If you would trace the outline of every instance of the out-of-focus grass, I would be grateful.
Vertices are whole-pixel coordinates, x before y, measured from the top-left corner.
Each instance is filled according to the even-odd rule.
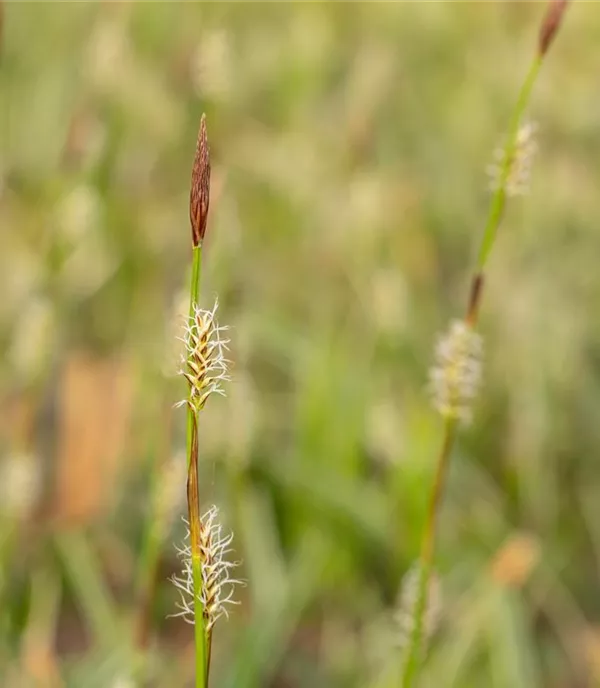
[[[33,685],[123,688],[134,663],[123,642],[135,616],[132,586],[148,492],[148,465],[183,449],[184,417],[169,410],[184,390],[164,373],[173,367],[172,326],[189,262],[188,181],[200,112],[207,111],[213,159],[213,185],[203,287],[206,300],[219,293],[222,320],[232,325],[234,380],[227,399],[209,404],[202,422],[203,499],[218,501],[234,532],[248,585],[229,623],[219,626],[213,658],[214,686],[387,686],[398,639],[391,618],[402,576],[417,556],[425,499],[440,430],[424,389],[435,334],[462,305],[466,278],[486,212],[486,166],[501,135],[529,58],[543,5],[536,3],[415,3],[343,4],[7,3],[4,7],[0,69],[0,300],[1,457],[0,682],[9,688]],[[442,624],[433,641],[426,686],[587,686],[600,675],[600,469],[599,271],[600,195],[597,75],[600,16],[593,3],[574,3],[536,87],[531,115],[539,124],[539,146],[529,197],[512,205],[492,262],[481,321],[487,347],[485,385],[472,428],[459,439],[442,518],[439,563],[443,592]],[[185,685],[194,667],[189,628],[170,618],[176,594],[166,582],[159,587],[153,615],[158,637],[145,670],[154,686]],[[177,525],[166,544],[160,575],[164,582],[175,564],[171,542],[182,536]]]

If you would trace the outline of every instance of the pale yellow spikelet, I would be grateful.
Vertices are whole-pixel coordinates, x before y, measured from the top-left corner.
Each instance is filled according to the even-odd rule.
[[[443,417],[456,419],[466,423],[470,421],[472,413],[472,403],[480,387],[482,366],[483,345],[481,336],[468,324],[461,320],[456,320],[451,323],[448,332],[439,339],[435,353],[435,364],[430,373],[430,385],[434,406]]]
[[[217,300],[212,310],[204,310],[195,306],[193,314],[186,325],[183,340],[185,344],[185,352],[182,356],[180,373],[188,383],[190,392],[188,398],[179,404],[188,404],[194,412],[201,411],[211,393],[226,396],[221,383],[225,381],[230,381],[227,371],[229,362],[225,357],[229,340],[222,337],[223,333],[229,328],[219,326],[216,319],[218,304]]]
[[[494,151],[493,162],[488,169],[491,190],[495,191],[503,186],[507,196],[512,197],[528,193],[533,159],[537,151],[537,144],[535,138],[535,134],[537,130],[537,124],[530,122],[525,122],[519,129],[514,149],[508,152],[501,146]],[[508,162],[508,170],[505,172],[505,166]]]

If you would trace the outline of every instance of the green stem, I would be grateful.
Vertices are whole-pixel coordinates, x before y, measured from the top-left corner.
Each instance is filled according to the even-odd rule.
[[[190,539],[194,601],[195,652],[196,666],[196,688],[207,688],[208,682],[208,672],[207,649],[208,641],[204,617],[204,609],[202,601],[202,590],[203,586],[202,571],[201,526],[199,507],[198,472],[198,449],[197,418],[196,414],[192,412],[192,431],[189,446],[189,453],[190,461],[188,471],[188,479],[187,490]]]
[[[196,307],[198,303],[199,293],[199,286],[201,271],[202,243],[193,248],[192,271],[190,289],[190,297],[189,318],[192,319]],[[188,459],[188,471],[191,461],[191,450],[194,419],[194,412],[188,405],[187,418],[186,451]]]
[[[194,596],[194,626],[196,673],[196,688],[207,688],[208,683],[207,660],[207,642],[204,618],[204,608],[201,600],[202,586],[202,563],[193,531],[195,524],[199,523],[200,516],[197,496],[192,502],[188,491],[188,499],[189,519],[191,535],[192,565]],[[192,408],[188,405],[186,445],[188,461],[188,473],[193,470],[196,483],[198,478],[197,473],[197,418]],[[192,274],[190,288],[190,304],[189,315],[191,320],[198,302],[201,267],[202,245],[200,244],[193,248]]]
[[[477,261],[477,270],[482,271],[492,249],[503,214],[506,198],[505,188],[512,166],[521,120],[527,108],[534,85],[542,63],[542,56],[536,55],[531,65],[521,89],[511,118],[498,187],[491,200],[490,209],[487,223],[484,230],[483,237]]]
[[[160,528],[155,517],[155,511],[153,508],[148,516],[148,521],[144,530],[136,580],[136,591],[140,599],[140,613],[143,614],[146,605],[148,601],[147,598],[149,590],[152,586],[153,571],[155,571],[160,553]],[[152,483],[156,482],[153,475]],[[150,491],[153,493],[154,489]]]
[[[193,569],[194,599],[194,618],[196,673],[196,688],[207,688],[208,684],[207,640],[206,637],[204,619],[204,609],[201,600],[200,595],[202,587],[202,563],[199,558],[193,557],[192,563]]]
[[[436,469],[433,486],[430,495],[420,556],[418,585],[413,617],[413,624],[402,675],[402,688],[409,688],[412,684],[414,678],[419,667],[423,635],[424,618],[426,614],[427,600],[430,576],[434,558],[437,529],[437,522],[446,479],[450,456],[456,432],[456,419],[448,418],[445,423],[444,430],[444,437]]]
[[[190,288],[190,303],[189,316],[192,317],[194,313],[194,307],[197,305],[199,296],[199,288],[201,272],[202,244],[200,244],[193,248],[192,269]]]
[[[142,547],[139,559],[135,590],[138,600],[138,605],[134,629],[135,643],[138,649],[144,650],[150,641],[152,603],[154,595],[161,550],[162,536],[162,524],[158,523],[156,516],[156,511],[154,507],[149,515],[143,536]],[[152,482],[158,482],[153,476]],[[154,495],[155,490],[151,490]]]

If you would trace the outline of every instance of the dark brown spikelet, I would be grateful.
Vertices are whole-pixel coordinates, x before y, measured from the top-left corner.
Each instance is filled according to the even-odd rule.
[[[559,28],[569,0],[551,0],[542,24],[539,37],[539,51],[541,56],[545,55],[549,48]]]
[[[479,272],[474,277],[471,284],[471,289],[469,297],[469,304],[466,317],[466,323],[473,327],[476,323],[478,315],[480,301],[484,283],[484,277],[483,273]]]
[[[205,234],[209,209],[210,187],[210,156],[207,136],[206,117],[202,114],[197,142],[196,152],[192,172],[190,198],[190,217],[192,229],[192,235],[193,247],[200,246]]]

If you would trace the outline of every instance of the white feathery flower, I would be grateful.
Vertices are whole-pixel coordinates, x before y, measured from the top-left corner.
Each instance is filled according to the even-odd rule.
[[[234,534],[223,535],[221,525],[218,520],[218,508],[214,506],[202,516],[200,531],[201,588],[199,596],[204,612],[205,627],[207,632],[211,630],[218,619],[223,615],[228,616],[227,605],[240,603],[233,599],[236,585],[242,585],[242,582],[231,577],[231,570],[239,566],[239,562],[228,561],[227,556],[232,550],[230,546]],[[176,547],[183,566],[182,574],[172,576],[171,580],[180,593],[180,600],[177,606],[180,611],[172,616],[182,616],[188,623],[195,624],[194,599],[193,568],[188,526],[184,547]],[[187,527],[188,522],[184,519]]]
[[[510,197],[527,194],[533,159],[538,147],[534,137],[538,127],[535,123],[527,122],[520,127],[514,149],[507,152],[504,148],[500,147],[495,150],[493,156],[493,162],[487,169],[490,180],[491,191],[496,191],[504,184],[506,195]],[[507,155],[510,156],[507,176],[503,180],[503,172]]]
[[[227,373],[229,362],[224,355],[230,340],[222,338],[222,333],[229,328],[219,326],[216,320],[216,313],[219,301],[215,301],[214,307],[210,310],[204,310],[195,305],[193,314],[186,324],[183,340],[186,353],[182,355],[180,373],[188,382],[190,389],[189,398],[180,402],[179,405],[189,404],[196,413],[203,408],[209,396],[213,394],[226,395],[220,383],[231,380]]]
[[[410,637],[413,632],[415,619],[415,606],[417,602],[419,583],[421,569],[419,565],[414,565],[406,574],[402,583],[400,594],[399,604],[394,615],[394,619],[397,625],[398,639],[400,647],[405,647],[408,643]],[[427,643],[437,630],[441,613],[441,586],[438,576],[432,571],[429,576],[422,630],[422,636],[424,640],[421,647],[426,647]]]
[[[471,420],[471,405],[480,387],[482,367],[483,343],[481,336],[462,320],[456,320],[451,323],[449,331],[439,339],[435,352],[435,365],[430,372],[430,386],[435,408],[444,417],[457,419],[467,423]]]

